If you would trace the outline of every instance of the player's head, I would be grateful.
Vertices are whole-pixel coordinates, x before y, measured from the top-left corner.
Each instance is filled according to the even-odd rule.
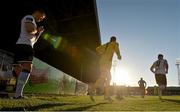
[[[32,12],[34,13],[32,14],[35,19],[36,22],[41,22],[46,16],[45,11],[42,9],[36,9]]]
[[[113,36],[110,38],[110,42],[116,42],[116,38],[117,37]]]
[[[143,80],[142,76],[140,79]]]
[[[163,59],[163,55],[162,54],[158,54],[158,59],[160,59],[158,60]]]

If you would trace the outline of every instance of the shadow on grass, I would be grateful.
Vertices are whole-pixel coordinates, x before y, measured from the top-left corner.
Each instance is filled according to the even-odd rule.
[[[46,103],[44,104],[39,105],[35,106],[31,106],[19,107],[10,108],[4,107],[0,109],[0,111],[36,111],[40,109],[46,108],[50,108],[56,106],[72,105],[75,103]]]
[[[180,102],[179,98],[178,100],[172,99],[162,99],[162,101],[168,101],[178,103],[180,103]]]
[[[104,103],[93,104],[85,106],[78,107],[64,110],[65,111],[84,111],[92,107],[104,104],[108,104],[104,102]]]

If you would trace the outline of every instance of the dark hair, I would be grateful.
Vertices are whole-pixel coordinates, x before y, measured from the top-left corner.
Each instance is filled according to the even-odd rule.
[[[46,16],[46,15],[45,11],[41,8],[36,8],[35,10],[34,8],[33,14],[35,12],[39,12]]]
[[[158,59],[161,58],[163,58],[163,55],[162,54],[158,54]]]
[[[115,41],[116,41],[116,38],[117,37],[113,36],[110,38],[110,42]]]

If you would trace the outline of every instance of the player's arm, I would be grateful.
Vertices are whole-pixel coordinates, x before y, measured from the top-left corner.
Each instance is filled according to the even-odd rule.
[[[36,26],[32,23],[28,22],[26,22],[25,25],[26,31],[30,33],[31,34],[36,34],[37,32]]]
[[[147,84],[144,80],[144,82],[146,88]]]
[[[165,60],[166,72],[167,74],[168,72],[169,66],[167,60]]]
[[[151,72],[155,73],[155,69],[154,71],[155,67],[155,64],[157,63],[153,63],[153,64],[150,68]]]
[[[37,28],[37,33],[35,34],[36,36],[36,40],[35,40],[36,42],[44,31],[44,27],[42,26],[41,26]]]
[[[119,44],[117,42],[115,46],[115,51],[117,55],[119,60],[121,60],[122,57],[121,56],[119,48]]]

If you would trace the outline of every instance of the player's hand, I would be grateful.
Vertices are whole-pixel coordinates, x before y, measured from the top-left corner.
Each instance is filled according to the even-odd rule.
[[[121,55],[119,55],[118,58],[120,61],[122,59]]]
[[[37,32],[41,33],[44,32],[44,28],[45,27],[41,26],[37,28]]]

